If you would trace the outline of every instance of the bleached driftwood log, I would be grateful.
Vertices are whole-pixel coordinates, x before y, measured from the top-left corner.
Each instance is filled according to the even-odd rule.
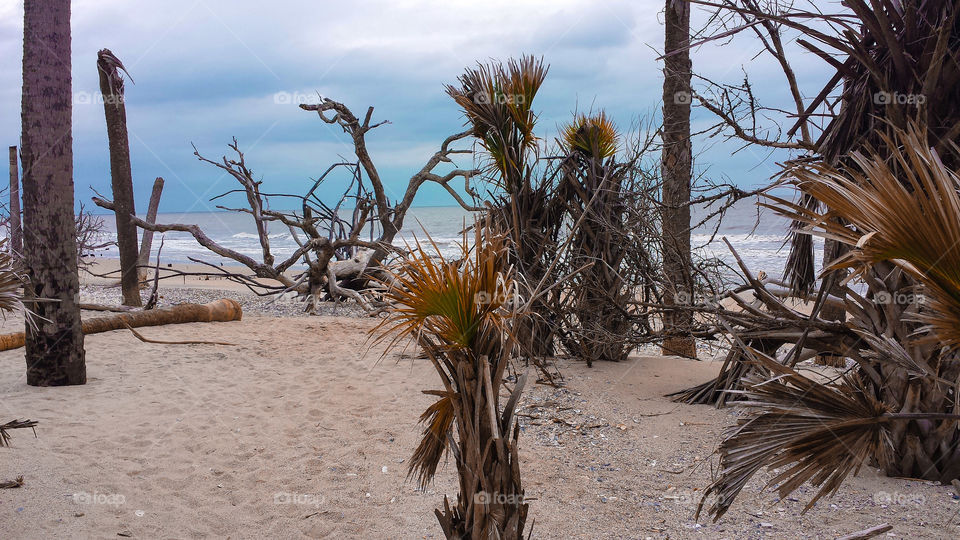
[[[166,308],[118,314],[109,316],[92,318],[82,321],[82,330],[84,335],[94,334],[127,328],[198,322],[225,322],[241,320],[242,310],[239,303],[231,299],[221,299],[207,304],[182,304]],[[23,346],[25,337],[23,332],[0,335],[0,351],[15,349]]]

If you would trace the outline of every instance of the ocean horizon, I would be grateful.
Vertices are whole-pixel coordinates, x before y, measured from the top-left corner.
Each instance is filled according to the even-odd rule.
[[[789,221],[757,206],[756,199],[744,199],[729,209],[724,217],[716,234],[712,234],[716,219],[694,230],[691,238],[695,256],[716,257],[734,266],[734,258],[721,239],[727,237],[754,274],[762,269],[769,275],[778,277],[782,274],[788,248],[784,244],[789,228]],[[399,246],[411,245],[418,239],[426,242],[428,234],[444,256],[452,256],[458,254],[464,226],[472,224],[471,214],[458,206],[420,206],[409,209],[403,228],[394,243]],[[224,247],[259,260],[261,252],[254,220],[247,214],[220,210],[159,213],[157,222],[164,223],[196,224],[213,240]],[[200,245],[188,232],[169,232],[155,235],[151,257],[151,265],[155,260],[163,236],[161,263],[188,263],[193,258],[216,264],[240,264],[235,261],[218,256]],[[279,260],[289,256],[298,248],[287,227],[275,222],[268,225],[272,253]],[[115,239],[115,223],[112,213],[96,214],[104,223],[102,241]],[[116,246],[96,251],[96,257],[118,258]],[[697,223],[706,214],[702,208],[694,208],[692,222]],[[342,209],[346,218],[353,209]]]

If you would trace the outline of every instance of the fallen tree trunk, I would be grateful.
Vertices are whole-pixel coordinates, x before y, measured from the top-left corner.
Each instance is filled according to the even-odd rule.
[[[237,301],[230,299],[221,299],[207,304],[182,304],[166,308],[126,313],[109,316],[92,318],[82,322],[82,333],[87,335],[135,327],[154,326],[198,322],[225,322],[242,320],[242,309]],[[0,335],[0,351],[16,349],[24,345],[24,332]]]

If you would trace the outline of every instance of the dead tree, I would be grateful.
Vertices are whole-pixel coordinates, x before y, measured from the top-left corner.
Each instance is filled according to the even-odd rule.
[[[405,215],[411,206],[420,187],[427,182],[433,182],[442,186],[460,206],[469,211],[482,211],[475,200],[471,203],[464,199],[450,183],[456,181],[463,181],[466,193],[477,198],[469,182],[480,171],[455,167],[442,175],[434,171],[440,164],[453,164],[452,155],[470,155],[472,150],[451,148],[451,144],[471,136],[471,131],[464,131],[447,137],[443,142],[440,149],[410,178],[401,198],[395,202],[389,199],[376,165],[366,146],[366,134],[372,130],[390,123],[386,121],[371,123],[374,110],[372,106],[368,108],[361,122],[345,104],[323,97],[319,104],[300,104],[302,110],[315,112],[326,123],[339,126],[351,139],[358,162],[370,185],[375,220],[380,229],[377,241],[381,247],[374,252],[370,262],[379,263],[388,252],[386,246],[390,245],[403,226]]]
[[[103,49],[98,52],[97,66],[99,74],[100,91],[103,97],[110,151],[111,181],[115,211],[117,239],[121,270],[120,280],[124,305],[137,307],[142,306],[139,289],[137,231],[130,217],[136,214],[135,207],[126,118],[124,94],[124,81],[119,71],[126,71],[121,61],[108,49]]]
[[[344,104],[325,98],[320,105],[300,106],[306,110],[316,111],[325,122],[341,126],[353,139],[358,162],[332,164],[304,195],[268,193],[261,190],[262,181],[256,179],[235,139],[230,146],[235,158],[208,159],[195,150],[198,159],[218,168],[237,181],[240,187],[213,198],[217,200],[232,194],[243,194],[246,203],[239,207],[217,205],[220,209],[248,214],[254,221],[261,250],[259,260],[221,246],[194,224],[152,224],[134,216],[133,221],[141,228],[157,232],[178,231],[190,233],[198,243],[219,256],[236,261],[252,271],[252,278],[221,270],[213,274],[226,276],[264,294],[295,292],[308,298],[307,309],[314,309],[322,299],[351,298],[369,309],[368,301],[354,289],[368,279],[370,268],[375,267],[389,254],[398,250],[392,244],[419,188],[428,181],[443,185],[465,209],[474,210],[478,208],[466,202],[449,183],[459,178],[468,183],[476,171],[456,168],[444,174],[434,172],[441,164],[452,163],[452,156],[471,152],[451,147],[453,143],[466,137],[468,133],[455,134],[447,138],[436,153],[411,177],[403,196],[398,202],[389,199],[374,162],[366,148],[366,133],[389,122],[371,123],[373,108],[369,108],[363,122],[359,121]],[[270,243],[268,228],[270,222],[286,227],[300,247],[282,262],[275,259]],[[324,202],[324,181],[334,170],[349,170],[352,175],[351,185],[332,207]],[[270,199],[295,201],[300,207],[292,211],[271,210]],[[340,215],[340,210],[350,206],[355,208],[351,221],[346,221]],[[113,210],[112,202],[96,197],[95,204]]]

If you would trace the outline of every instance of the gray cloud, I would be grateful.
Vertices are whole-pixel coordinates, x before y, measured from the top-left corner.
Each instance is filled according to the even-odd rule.
[[[584,1],[516,2],[504,0],[454,4],[442,1],[285,2],[192,0],[133,2],[122,0],[75,0],[73,17],[74,91],[94,95],[97,89],[95,51],[107,46],[125,62],[136,83],[127,86],[131,146],[138,203],[142,207],[155,175],[168,179],[163,211],[208,208],[197,196],[208,197],[231,187],[228,179],[192,157],[191,141],[210,157],[220,156],[234,135],[248,151],[248,160],[274,191],[300,191],[337,156],[351,157],[343,134],[290,104],[276,103],[277,93],[305,98],[318,92],[346,103],[359,113],[369,105],[376,105],[376,117],[394,122],[370,134],[370,147],[389,183],[398,189],[446,135],[462,128],[463,119],[441,86],[478,61],[530,53],[543,56],[552,68],[538,100],[542,130],[547,137],[576,109],[604,108],[626,129],[641,115],[656,111],[661,95],[661,74],[655,50],[662,47],[661,1]],[[109,169],[102,106],[78,103],[74,107],[75,173],[78,199],[89,200],[88,184],[103,192],[109,191]],[[22,42],[22,5],[16,1],[0,0],[0,129],[10,137],[19,132],[20,58]],[[729,157],[730,145],[716,145],[703,156],[718,170],[747,185],[759,183],[769,172],[754,168],[761,154]],[[709,46],[697,51],[694,65],[716,76],[739,79],[738,67],[756,51],[740,46],[721,51]],[[417,201],[425,205],[450,202],[439,190],[431,190]],[[757,83],[776,92],[780,85],[775,76],[761,76]]]

